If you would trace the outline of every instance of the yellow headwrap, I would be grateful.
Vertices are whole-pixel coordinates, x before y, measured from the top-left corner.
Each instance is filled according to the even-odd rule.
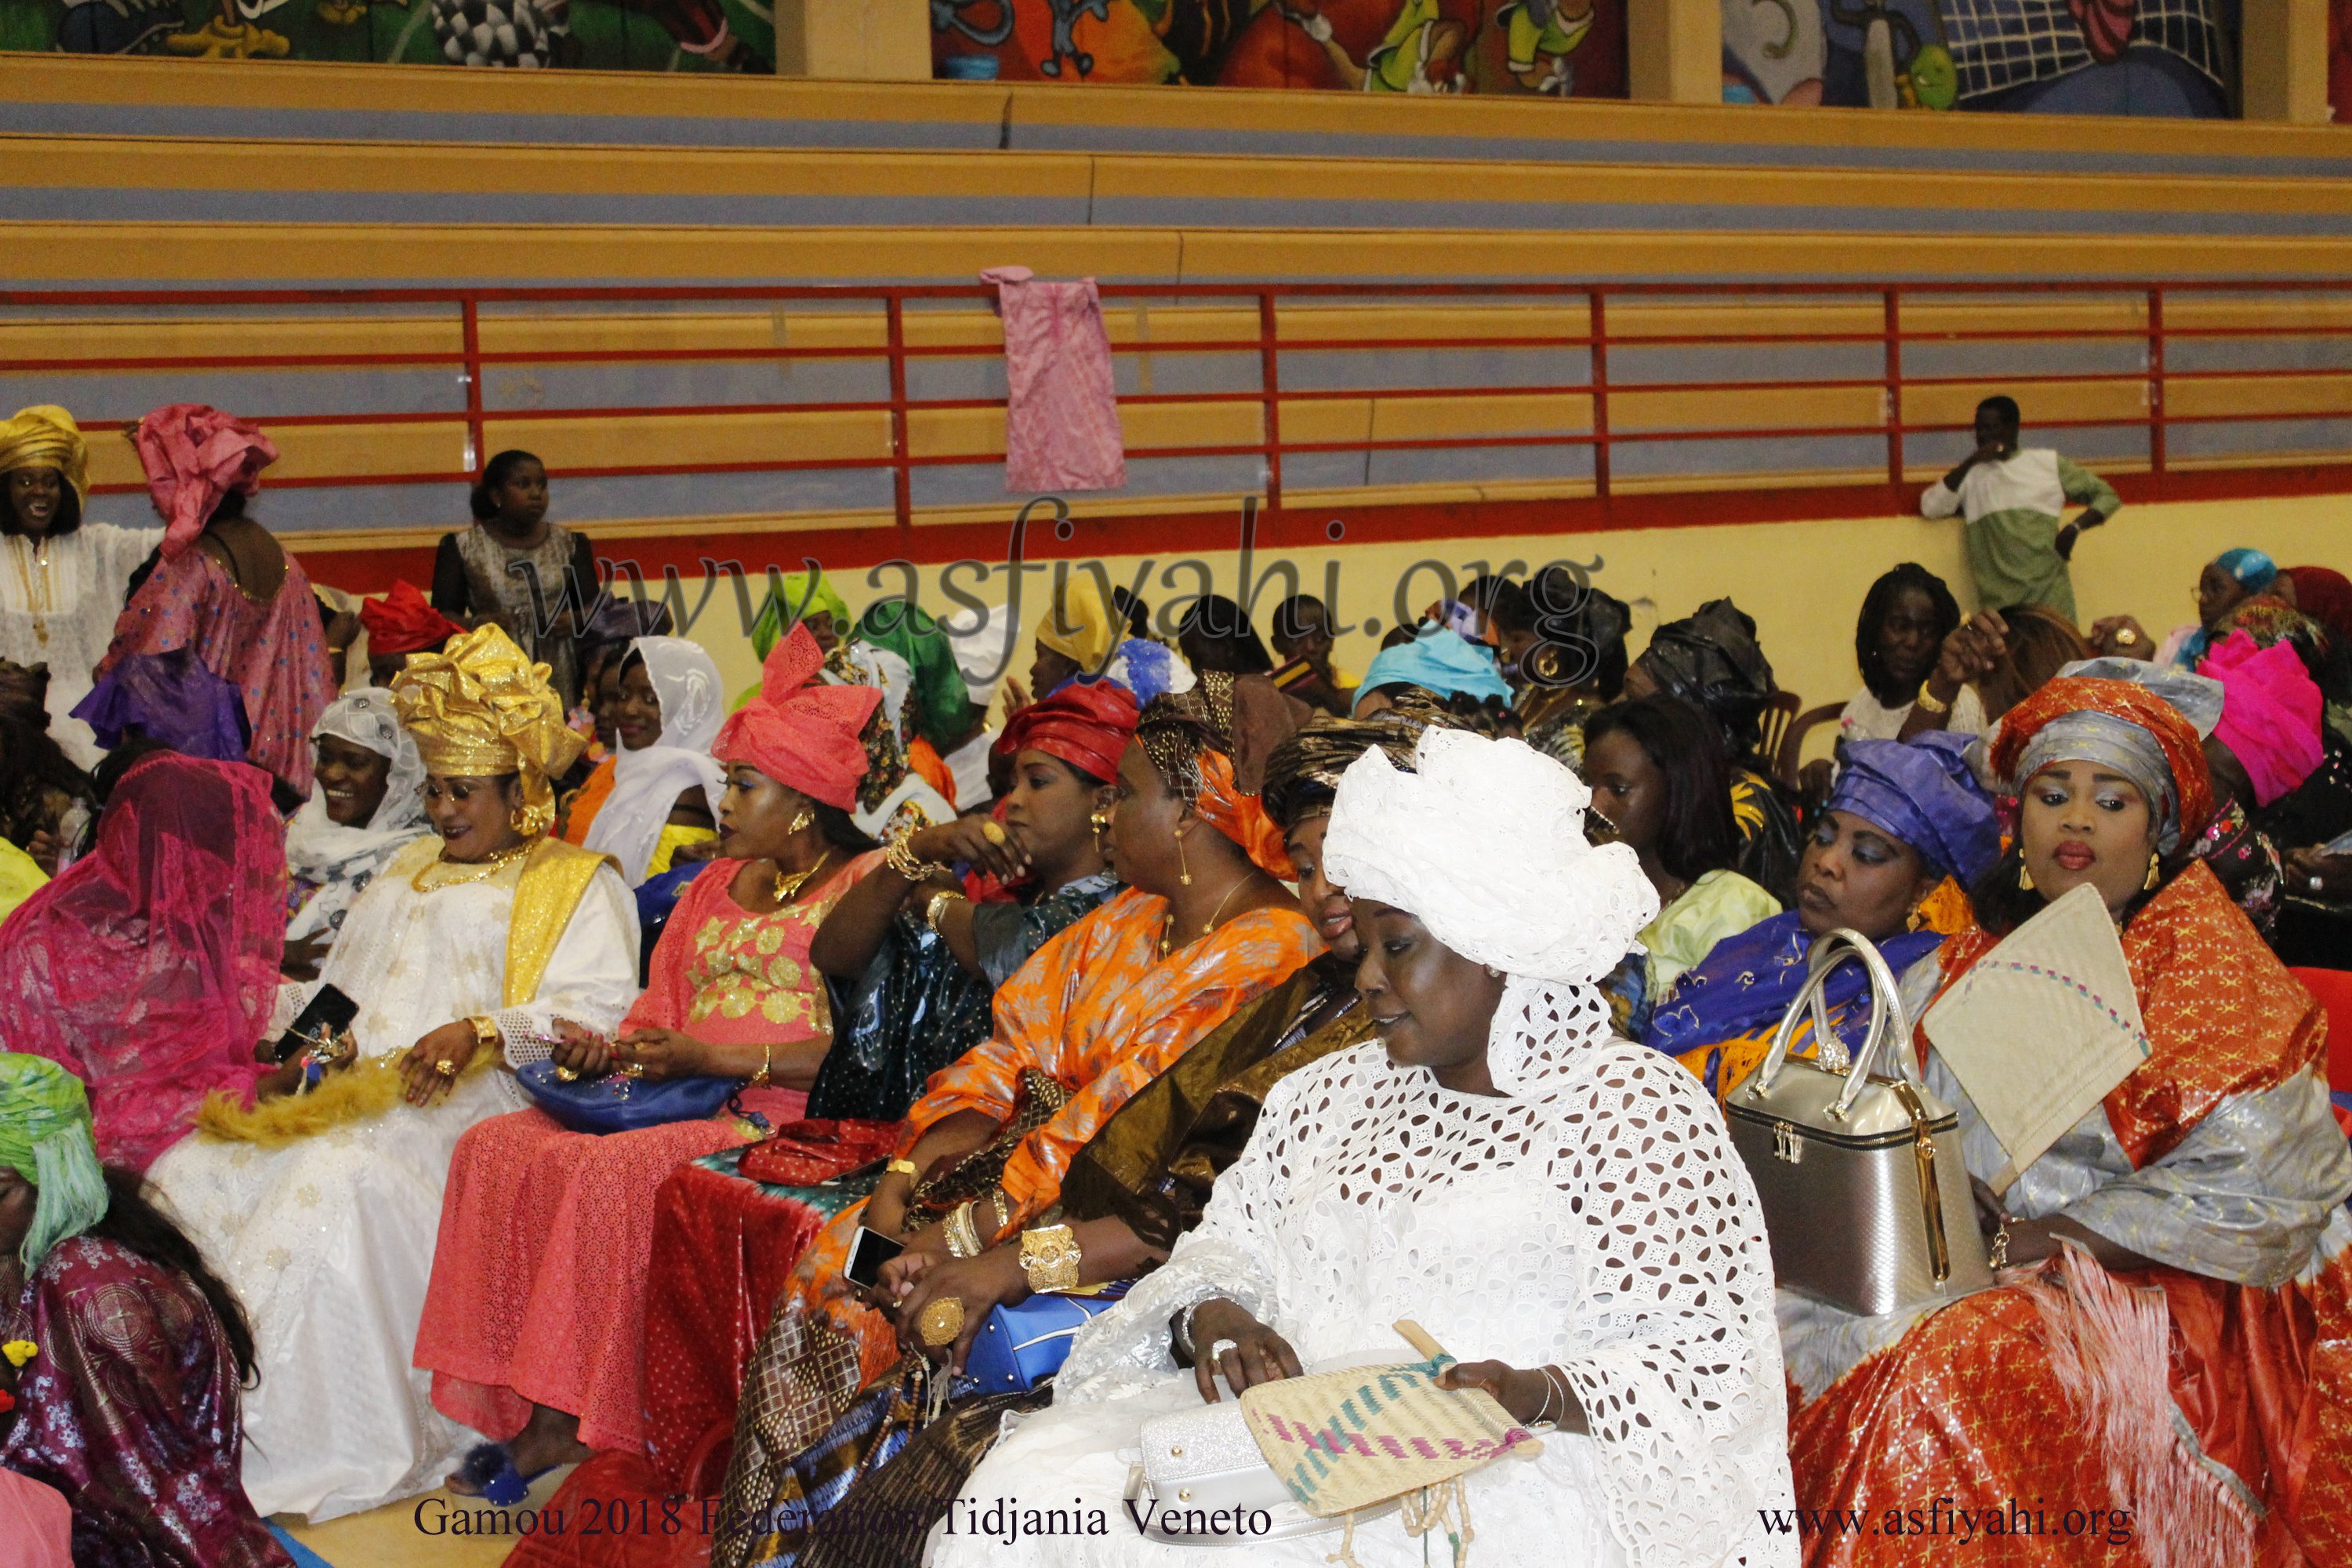
[[[548,684],[549,667],[529,661],[503,630],[491,624],[450,640],[443,651],[411,654],[392,691],[402,721],[415,737],[428,771],[446,775],[489,776],[520,774],[526,834],[542,834],[553,819],[551,778],[564,773],[577,759],[585,742],[565,725],[562,703]]]
[[[1100,595],[1088,578],[1072,572],[1041,621],[1034,640],[1075,661],[1087,675],[1095,675],[1104,667],[1119,637]]]
[[[86,443],[71,413],[56,405],[34,405],[24,408],[0,427],[0,474],[28,468],[47,468],[59,471],[83,505],[87,506]]]

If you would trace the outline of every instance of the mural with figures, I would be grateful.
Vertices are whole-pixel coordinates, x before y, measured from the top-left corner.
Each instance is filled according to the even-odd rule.
[[[140,53],[220,58],[292,58],[320,61],[431,63],[487,67],[772,71],[774,52],[772,10],[763,0],[0,0],[0,48],[100,54]]]
[[[1509,93],[1620,99],[1626,95],[1625,0],[931,0],[937,73],[947,77],[1319,89],[1410,93]]]
[[[929,0],[937,75],[966,79],[1080,82],[1213,84],[1404,92],[1469,92],[1622,98],[1627,93],[1625,0]],[[0,49],[550,68],[772,71],[775,27],[771,0],[0,0]]]
[[[2221,118],[2239,113],[2239,0],[1723,0],[1724,100],[1728,102],[1906,109],[2062,112]]]

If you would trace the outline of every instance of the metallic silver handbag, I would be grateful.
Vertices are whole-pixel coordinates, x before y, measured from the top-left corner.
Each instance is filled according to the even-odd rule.
[[[1871,1317],[1925,1303],[1944,1303],[1993,1283],[1961,1152],[1956,1114],[1915,1079],[1906,1046],[1912,1037],[1893,975],[1874,944],[1855,931],[1841,929],[1815,939],[1805,985],[1782,1018],[1766,1058],[1724,1101],[1731,1136],[1757,1186],[1779,1284],[1852,1312]],[[1860,961],[1869,974],[1873,1004],[1869,1034],[1849,1066],[1829,1024],[1822,993],[1832,972],[1845,961]],[[1788,1047],[1801,1017],[1811,1011],[1818,1060],[1789,1059]]]

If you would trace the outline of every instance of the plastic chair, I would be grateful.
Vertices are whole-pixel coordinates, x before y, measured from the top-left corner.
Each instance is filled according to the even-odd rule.
[[[1775,774],[1790,788],[1801,787],[1801,773],[1805,740],[1811,730],[1824,723],[1833,723],[1843,716],[1843,704],[1831,703],[1805,710],[1787,724],[1786,731],[1773,754]]]
[[[1772,759],[1777,772],[1782,743],[1791,721],[1801,710],[1801,701],[1794,693],[1777,689],[1770,695],[1760,716],[1759,754]]]

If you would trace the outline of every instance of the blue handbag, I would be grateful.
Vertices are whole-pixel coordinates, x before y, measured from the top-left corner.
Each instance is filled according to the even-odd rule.
[[[649,1082],[617,1071],[600,1078],[564,1081],[557,1078],[555,1063],[542,1059],[518,1069],[517,1079],[540,1108],[570,1131],[593,1134],[630,1131],[680,1121],[708,1119],[730,1103],[741,1087],[738,1079],[714,1076],[698,1076]]]
[[[1127,1294],[1132,1281],[1116,1281],[1084,1293],[1058,1292],[1034,1295],[1017,1305],[993,1307],[968,1352],[963,1373],[975,1392],[985,1394],[1028,1393],[1040,1382],[1055,1374],[1067,1356],[1077,1331]]]

